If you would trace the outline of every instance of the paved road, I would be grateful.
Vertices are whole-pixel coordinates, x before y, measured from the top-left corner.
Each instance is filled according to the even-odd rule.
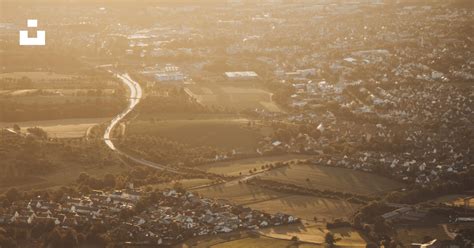
[[[128,87],[130,92],[129,103],[128,107],[121,113],[112,119],[104,134],[103,138],[106,144],[110,149],[127,158],[137,163],[150,167],[161,170],[165,170],[177,173],[180,173],[176,170],[163,165],[132,156],[119,150],[114,144],[111,138],[111,134],[114,129],[140,102],[143,96],[143,92],[141,87],[138,83],[131,79],[128,74],[116,74],[117,77]]]
[[[456,233],[450,232],[447,226],[447,224],[442,224],[443,230],[445,231],[446,235],[452,239],[455,239],[457,235]]]

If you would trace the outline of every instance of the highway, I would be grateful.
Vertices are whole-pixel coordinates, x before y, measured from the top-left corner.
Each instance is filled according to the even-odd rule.
[[[126,84],[129,89],[130,93],[129,104],[127,108],[113,119],[111,121],[105,132],[104,137],[103,137],[107,146],[114,151],[118,151],[111,139],[111,134],[114,128],[119,124],[121,120],[129,114],[136,106],[140,101],[143,95],[142,89],[140,85],[136,82],[131,79],[128,74],[121,75],[117,74],[116,76],[125,84]]]
[[[125,110],[114,118],[110,122],[105,131],[103,138],[107,146],[112,150],[116,152],[120,155],[139,164],[147,166],[152,168],[174,172],[179,173],[177,170],[168,167],[157,163],[134,157],[124,152],[119,150],[114,144],[112,138],[111,140],[111,135],[114,129],[140,102],[143,96],[143,91],[141,87],[137,82],[130,78],[129,74],[115,74],[129,89],[130,95],[129,100],[129,104]]]

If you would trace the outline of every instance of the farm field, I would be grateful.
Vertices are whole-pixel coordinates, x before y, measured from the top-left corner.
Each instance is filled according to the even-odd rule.
[[[245,159],[231,161],[219,162],[206,165],[199,167],[211,173],[226,175],[229,176],[238,176],[241,172],[243,176],[244,175],[248,174],[250,169],[255,169],[260,170],[262,165],[278,162],[286,162],[291,161],[302,160],[311,158],[312,156],[292,154],[288,154],[290,155],[272,156],[260,157]]]
[[[224,82],[215,84],[195,85],[189,86],[185,89],[187,93],[196,99],[202,104],[212,106],[222,106],[238,110],[259,108],[274,112],[283,112],[272,100],[272,93],[266,90],[251,84],[245,84],[237,85]]]
[[[337,240],[336,247],[365,247],[366,241],[355,231],[349,228],[340,228],[328,230],[322,223],[306,222],[307,223],[270,227],[261,229],[256,233],[246,232],[246,231],[227,233],[209,236],[197,237],[176,246],[181,248],[194,247],[238,248],[257,247],[280,247],[284,248],[289,247],[311,248],[324,247],[324,237],[327,232],[332,232]],[[298,243],[291,241],[292,236],[297,236],[299,240]]]
[[[317,244],[323,244],[324,240],[325,234],[329,232],[333,233],[336,239],[340,239],[336,242],[337,247],[365,247],[366,241],[360,236],[358,232],[350,228],[337,228],[328,230],[323,223],[308,222],[304,222],[299,224],[271,227],[259,230],[259,233],[264,236],[279,239],[290,239],[294,236],[298,237],[300,241],[312,243]]]
[[[0,80],[7,82],[10,80],[20,80],[24,78],[31,80],[27,85],[32,86],[32,89],[53,90],[66,89],[73,91],[79,89],[115,89],[119,84],[111,77],[105,74],[65,74],[50,72],[24,71],[23,72],[19,71],[20,72],[0,73]]]
[[[5,100],[10,100],[11,102],[13,99],[15,103],[22,104],[31,104],[29,105],[38,104],[64,104],[85,103],[87,102],[94,103],[99,101],[104,102],[114,100],[114,97],[108,96],[100,96],[102,97],[94,96],[74,96],[54,95],[50,95],[44,96],[46,95],[36,96],[22,96],[18,95],[14,98],[10,97],[2,98]],[[30,91],[26,91],[20,90],[15,94],[26,94],[26,92],[32,92]]]
[[[296,245],[294,241],[286,240],[281,240],[272,238],[262,237],[249,237],[237,240],[222,243],[210,246],[214,248],[242,248],[263,247],[282,248],[293,247],[297,247],[301,248],[308,247],[306,248],[315,247],[324,247],[316,244],[302,244]]]
[[[191,247],[202,248],[215,247],[219,248],[223,247],[238,248],[266,247],[285,248],[297,247],[304,248],[311,248],[324,247],[318,244],[302,243],[301,242],[297,245],[295,242],[290,240],[286,238],[282,239],[278,239],[264,236],[257,233],[252,233],[244,231],[239,232],[225,233],[222,234],[198,237],[194,238],[174,247],[185,248]]]
[[[225,200],[239,204],[245,205],[254,203],[288,196],[288,194],[278,192],[265,189],[259,187],[236,182],[237,181],[233,181],[222,184],[216,185],[209,187],[193,190],[204,196],[216,199],[220,199]]]
[[[0,90],[0,96],[13,96],[17,97],[22,96],[22,99],[28,99],[27,96],[33,94],[43,94],[41,97],[45,99],[54,99],[54,97],[62,97],[66,96],[71,97],[75,97],[80,100],[95,99],[91,97],[88,98],[84,97],[88,95],[88,90],[84,89],[27,89],[23,89],[21,90]],[[105,96],[109,96],[114,93],[114,89],[101,89],[101,97]],[[84,96],[81,98],[77,98],[77,96]],[[38,98],[37,100],[42,98]],[[38,97],[40,96],[35,96]]]
[[[263,179],[276,181],[288,184],[292,184],[313,189],[338,191],[341,192],[349,192],[357,194],[366,195],[378,194],[399,188],[403,186],[402,184],[393,180],[383,177],[368,173],[341,168],[304,164],[300,164],[296,165],[292,165],[289,167],[283,167],[274,169],[261,174],[259,177]]]
[[[22,129],[23,132],[25,132],[27,128],[34,127],[39,127],[43,129],[47,132],[50,137],[59,138],[75,138],[84,137],[88,129],[95,125],[106,122],[110,120],[109,118],[85,118],[83,119],[68,119],[45,121],[37,121],[19,122],[15,123],[11,122],[0,122],[0,128],[11,128],[14,124],[18,124]]]
[[[135,120],[140,121],[155,121],[178,120],[221,120],[238,119],[242,119],[241,115],[232,114],[228,114],[206,113],[162,113],[156,114],[140,113]]]
[[[0,73],[0,79],[3,78],[13,78],[18,79],[23,77],[27,77],[34,81],[37,80],[61,80],[70,79],[74,77],[74,75],[65,74],[61,74],[50,72],[12,72],[10,73]]]
[[[347,218],[355,212],[359,206],[345,201],[312,196],[296,195],[288,195],[284,197],[262,201],[258,201],[255,203],[245,204],[246,206],[266,212],[274,214],[280,212],[290,214],[306,220],[312,219],[315,217],[328,221],[339,218]]]
[[[436,203],[442,203],[453,206],[464,206],[464,199],[469,197],[472,199],[469,199],[469,206],[470,208],[474,208],[474,196],[472,195],[452,194],[454,195],[447,195],[439,197],[434,200],[432,200]]]
[[[173,187],[177,181],[184,189],[188,189],[207,185],[211,184],[214,182],[212,180],[203,178],[197,178],[195,179],[184,179],[167,183],[164,183],[153,185],[153,188],[159,190],[163,190],[169,188],[173,188]]]
[[[400,228],[396,229],[396,234],[397,240],[403,243],[404,245],[409,246],[413,243],[421,243],[426,236],[435,237],[440,240],[449,240],[450,238],[445,232],[442,226],[435,226],[431,227],[414,227]]]
[[[235,149],[236,151],[247,152],[255,152],[260,138],[268,134],[269,130],[265,129],[247,127],[249,119],[207,119],[180,120],[144,121],[133,121],[127,128],[126,135],[145,135],[158,136],[182,143],[194,146],[209,146],[229,150]]]
[[[262,188],[257,186],[250,185],[233,181],[222,184],[193,190],[201,195],[212,198],[225,200],[237,204],[246,206],[271,213],[275,213],[280,212],[293,215],[300,218],[307,219],[313,219],[316,215],[319,219],[323,218],[329,220],[335,218],[340,218],[347,217],[355,211],[358,206],[342,200],[327,199],[313,196],[295,195],[284,193]]]
[[[14,72],[0,74],[0,122],[15,122],[83,118],[96,118],[111,117],[120,111],[125,104],[125,99],[120,97],[122,91],[121,87],[111,75],[97,73],[76,75],[60,74],[49,72]]]

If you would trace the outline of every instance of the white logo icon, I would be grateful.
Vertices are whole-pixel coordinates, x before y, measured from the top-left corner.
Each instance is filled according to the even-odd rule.
[[[28,31],[26,30],[20,30],[20,37],[19,42],[21,46],[44,46],[46,43],[46,32],[43,30],[38,30],[36,36],[36,37],[29,38]],[[38,25],[38,21],[35,19],[28,19],[27,22],[27,26],[30,28],[36,28]]]

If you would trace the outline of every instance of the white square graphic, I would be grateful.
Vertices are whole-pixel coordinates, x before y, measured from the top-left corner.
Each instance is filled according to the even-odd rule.
[[[28,19],[27,22],[27,26],[31,28],[32,27],[37,27],[38,25],[38,23],[37,19]]]
[[[44,46],[46,43],[46,31],[42,30],[37,30],[35,33],[37,34],[30,34],[28,30],[20,30],[19,33],[19,44],[22,46]],[[38,20],[36,19],[29,19],[28,18],[27,23],[28,28],[37,28],[38,26]]]

